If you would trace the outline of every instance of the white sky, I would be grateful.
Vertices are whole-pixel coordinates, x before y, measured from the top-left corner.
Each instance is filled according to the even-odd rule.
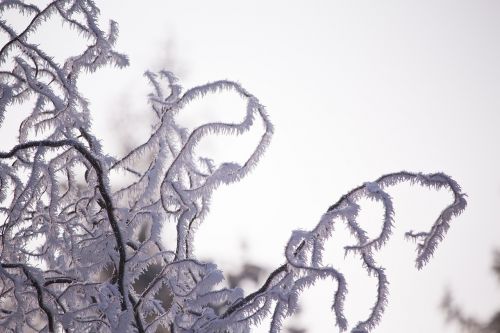
[[[231,79],[240,82],[266,106],[276,129],[271,146],[254,172],[238,184],[220,188],[214,196],[210,215],[198,231],[196,252],[200,258],[212,258],[225,271],[236,270],[244,259],[271,269],[283,263],[283,249],[293,229],[311,229],[324,211],[344,193],[353,187],[386,173],[402,170],[429,172],[444,171],[458,181],[468,195],[468,209],[454,223],[430,264],[418,273],[413,267],[414,247],[400,240],[408,229],[425,230],[451,199],[448,193],[438,193],[416,187],[401,186],[394,190],[397,228],[392,240],[378,261],[388,269],[391,294],[386,312],[376,332],[457,332],[457,327],[446,326],[439,305],[447,286],[467,313],[486,319],[500,306],[500,289],[491,270],[493,248],[500,248],[500,161],[497,147],[500,140],[500,2],[494,1],[220,1],[145,1],[99,0],[103,18],[112,18],[119,22],[121,30],[118,49],[130,56],[131,66],[126,70],[107,69],[83,79],[81,86],[95,112],[95,132],[111,151],[116,150],[108,110],[117,110],[133,116],[134,136],[141,139],[148,131],[147,119],[142,123],[148,89],[142,74],[146,69],[166,68],[177,72],[185,88],[219,79]],[[329,309],[334,289],[330,283],[324,283],[305,296],[300,326],[307,327],[310,332],[331,332],[334,321]],[[351,286],[346,305],[347,314],[352,324],[364,317],[373,302],[373,280],[365,278],[361,269],[347,265],[341,253],[327,257],[346,267]],[[243,110],[233,96],[228,94],[191,109],[185,123],[196,121],[198,110],[207,118],[237,119]],[[209,141],[203,146],[218,158],[242,157],[258,133],[258,126],[254,136],[231,144]],[[362,221],[373,225],[373,233],[380,229],[380,210],[369,203]],[[339,251],[351,241],[340,223],[330,248]],[[61,31],[42,30],[57,48],[61,39]],[[255,332],[266,332],[268,327],[261,327]],[[214,113],[214,108],[230,114]]]

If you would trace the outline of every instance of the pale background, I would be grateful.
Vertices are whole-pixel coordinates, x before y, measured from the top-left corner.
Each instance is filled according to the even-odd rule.
[[[146,69],[156,70],[163,67],[177,73],[185,88],[220,79],[237,80],[266,106],[276,129],[271,145],[254,172],[237,184],[220,188],[214,195],[211,213],[198,232],[196,253],[201,258],[213,260],[226,272],[239,271],[243,262],[252,262],[269,270],[283,263],[283,250],[291,231],[298,228],[311,229],[325,210],[349,189],[386,173],[402,170],[429,172],[444,171],[458,181],[468,195],[469,205],[463,215],[453,221],[451,229],[430,263],[421,271],[414,270],[414,246],[402,240],[403,231],[427,229],[451,198],[450,193],[405,186],[394,189],[397,228],[391,241],[379,257],[379,263],[387,267],[391,294],[386,312],[375,332],[458,332],[457,326],[447,326],[439,306],[447,287],[466,312],[486,321],[500,306],[500,287],[491,271],[493,248],[500,248],[500,161],[497,146],[500,141],[500,2],[494,1],[209,1],[140,1],[99,0],[103,19],[112,18],[119,22],[121,31],[117,49],[130,56],[131,66],[123,70],[111,68],[81,78],[81,89],[91,102],[95,120],[94,131],[109,152],[122,154],[117,140],[142,140],[150,130],[146,98],[149,88],[142,74]],[[329,263],[345,268],[350,291],[346,301],[347,316],[351,323],[364,319],[374,300],[374,280],[368,279],[354,257],[343,258],[342,247],[353,242],[339,222],[327,259]],[[324,282],[304,295],[301,315],[287,323],[316,332],[335,332],[333,315],[329,310],[334,290],[331,282]],[[243,112],[242,105],[231,93],[193,105],[181,120],[187,125],[209,119],[239,119]],[[200,147],[219,160],[244,158],[262,129],[257,125],[253,134],[242,140],[208,140]],[[40,29],[41,43],[64,58],[72,47],[85,47],[74,32],[64,32],[58,26]],[[375,233],[381,226],[381,208],[368,202],[361,221]],[[4,125],[1,132],[2,150],[14,142]],[[126,139],[118,130],[131,125],[133,130]],[[266,322],[254,332],[267,332]]]

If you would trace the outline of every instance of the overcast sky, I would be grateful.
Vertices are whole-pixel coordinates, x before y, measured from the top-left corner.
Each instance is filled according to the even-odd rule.
[[[438,193],[417,187],[399,186],[390,192],[395,199],[396,229],[392,240],[378,258],[388,272],[391,293],[387,310],[376,332],[457,332],[457,327],[446,326],[439,305],[447,287],[466,312],[486,320],[500,305],[500,289],[491,269],[494,248],[500,248],[500,160],[497,146],[500,141],[500,2],[494,1],[219,1],[145,1],[99,0],[103,18],[114,18],[120,25],[120,37],[117,49],[129,55],[132,65],[125,70],[107,69],[83,78],[81,88],[90,101],[95,117],[94,132],[109,150],[119,153],[110,124],[112,109],[133,118],[135,140],[143,139],[149,131],[146,98],[148,87],[142,73],[146,70],[164,67],[177,73],[185,88],[219,79],[231,79],[239,82],[265,104],[276,129],[271,145],[257,168],[238,184],[220,188],[214,196],[210,215],[198,231],[196,252],[199,257],[212,259],[225,271],[237,270],[242,261],[250,261],[270,269],[283,263],[283,249],[293,229],[312,229],[325,210],[349,189],[386,173],[403,170],[429,172],[443,171],[459,182],[468,196],[469,205],[463,215],[452,221],[452,227],[430,263],[421,272],[414,269],[414,245],[401,240],[408,229],[425,230],[453,198],[446,191]],[[342,247],[352,243],[340,222],[331,245],[330,265],[345,267],[350,290],[346,303],[347,318],[353,324],[365,317],[374,301],[374,280],[366,277],[355,257],[343,258]],[[313,332],[331,332],[335,321],[329,310],[334,290],[331,283],[325,281],[306,295],[299,325]],[[208,119],[236,119],[243,114],[242,104],[230,93],[192,106],[181,120],[188,125]],[[202,147],[220,161],[244,158],[262,129],[256,126],[254,134],[240,140],[207,140]],[[361,218],[375,232],[381,229],[381,208],[368,202]],[[60,49],[61,31],[41,30]],[[264,325],[255,332],[267,332]]]

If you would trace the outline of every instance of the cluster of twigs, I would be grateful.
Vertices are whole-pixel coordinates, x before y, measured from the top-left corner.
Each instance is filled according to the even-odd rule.
[[[34,102],[30,114],[20,123],[18,144],[9,151],[0,153],[0,270],[0,326],[7,332],[154,332],[161,326],[173,332],[245,332],[268,315],[272,315],[271,332],[279,332],[284,318],[295,313],[300,292],[318,279],[331,278],[337,282],[332,308],[340,331],[349,327],[342,308],[348,290],[342,272],[322,263],[323,244],[332,235],[334,221],[343,220],[359,242],[345,250],[359,254],[368,272],[378,279],[378,296],[369,318],[357,324],[353,331],[370,331],[378,323],[387,300],[387,278],[382,267],[375,262],[373,255],[389,238],[393,225],[393,205],[386,188],[403,181],[436,188],[447,188],[453,193],[454,201],[441,213],[429,232],[407,233],[408,237],[418,241],[416,265],[419,269],[428,261],[449,227],[450,220],[465,208],[466,202],[458,184],[446,175],[402,172],[385,175],[376,180],[353,189],[327,210],[316,227],[310,231],[295,231],[286,247],[285,263],[273,272],[259,290],[244,297],[240,289],[216,288],[224,278],[214,264],[197,261],[193,254],[193,235],[208,210],[211,194],[220,185],[241,180],[258,162],[270,140],[273,128],[263,107],[256,98],[234,81],[218,81],[183,91],[173,74],[164,70],[158,74],[145,73],[154,90],[148,98],[155,116],[154,130],[147,140],[120,159],[106,155],[92,133],[89,105],[77,89],[78,77],[83,72],[92,72],[105,65],[127,66],[128,58],[112,49],[118,34],[117,24],[112,21],[107,33],[98,26],[98,7],[90,0],[53,0],[44,9],[18,0],[0,1],[0,12],[15,10],[31,18],[24,31],[16,32],[7,21],[0,20],[0,30],[10,38],[0,51],[0,125],[7,109],[23,103]],[[206,123],[192,130],[183,129],[176,121],[176,115],[192,100],[230,89],[246,101],[246,113],[240,123]],[[206,135],[239,135],[248,131],[256,120],[263,121],[264,131],[257,146],[244,163],[224,163],[217,165],[209,159],[195,154],[194,147]],[[75,55],[58,64],[29,38],[39,25],[57,15],[91,44],[80,54]],[[360,208],[356,202],[364,196],[382,203],[385,211],[382,232],[371,240],[356,220]],[[176,223],[177,239],[175,250],[168,250],[161,242],[162,226],[172,220]],[[109,178],[111,172],[123,172],[134,178],[125,187],[112,191]],[[159,267],[143,288],[139,288],[136,282],[152,267]],[[138,168],[146,160],[146,169]],[[158,296],[160,292],[168,294],[166,298]]]

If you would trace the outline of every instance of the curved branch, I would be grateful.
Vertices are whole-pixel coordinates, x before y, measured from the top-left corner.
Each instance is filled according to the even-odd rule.
[[[80,143],[74,140],[66,139],[67,140],[51,141],[45,140],[37,141],[33,141],[17,145],[8,152],[0,152],[0,159],[4,159],[13,157],[19,151],[31,148],[43,147],[58,148],[68,146],[72,147],[78,151],[92,166],[96,172],[98,180],[98,188],[104,202],[104,207],[107,213],[108,219],[116,241],[119,254],[118,277],[118,287],[122,297],[121,303],[123,311],[127,309],[127,293],[124,280],[125,276],[125,268],[126,258],[125,245],[121,231],[117,220],[114,214],[114,208],[112,200],[107,188],[105,179],[106,175],[105,175],[100,162],[95,156]]]

